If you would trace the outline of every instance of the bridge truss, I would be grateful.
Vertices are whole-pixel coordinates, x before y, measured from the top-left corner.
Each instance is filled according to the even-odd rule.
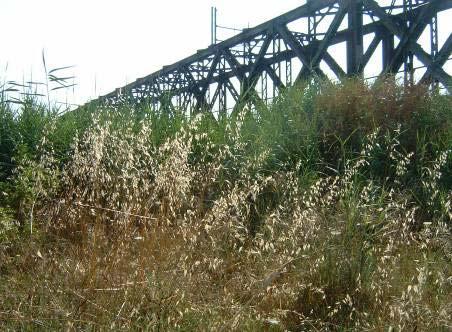
[[[450,94],[452,87],[451,75],[446,71],[452,48],[452,34],[446,30],[447,37],[441,45],[439,40],[438,15],[452,8],[452,0],[308,0],[306,4],[256,27],[245,30],[238,35],[202,50],[191,56],[112,92],[98,99],[112,106],[121,103],[147,103],[157,109],[163,106],[185,110],[188,114],[203,111],[210,111],[220,116],[225,115],[238,104],[244,102],[266,102],[277,96],[283,89],[311,76],[339,79],[356,75],[364,77],[397,74],[410,84],[422,83],[440,87]]]

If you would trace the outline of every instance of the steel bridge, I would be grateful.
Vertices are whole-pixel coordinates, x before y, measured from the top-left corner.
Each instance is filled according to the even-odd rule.
[[[428,84],[444,89],[450,95],[452,87],[451,75],[446,71],[452,48],[452,35],[448,26],[444,27],[447,38],[439,45],[438,15],[452,8],[452,0],[308,0],[306,4],[253,28],[246,29],[238,35],[199,51],[195,54],[136,81],[99,98],[101,102],[111,105],[122,103],[147,103],[157,109],[164,106],[182,110],[190,114],[201,111],[210,111],[220,116],[225,115],[236,105],[245,102],[267,102],[278,95],[285,88],[312,76],[340,80],[349,76],[374,77],[387,74],[398,75],[410,84]]]

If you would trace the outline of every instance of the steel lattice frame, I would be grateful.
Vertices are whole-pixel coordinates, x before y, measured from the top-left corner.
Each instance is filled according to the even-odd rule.
[[[374,64],[370,60],[378,56],[381,67],[380,75],[403,72],[407,82],[440,85],[450,94],[452,86],[451,76],[443,69],[452,52],[452,36],[451,32],[442,47],[438,50],[438,13],[452,8],[452,0],[393,0],[386,6],[375,0],[310,0],[307,4],[251,29],[247,29],[238,35],[201,51],[187,58],[136,81],[105,96],[98,98],[101,102],[113,105],[126,102],[133,103],[147,103],[157,108],[164,106],[185,110],[188,114],[201,111],[209,111],[224,115],[237,104],[244,102],[259,103],[278,95],[281,90],[301,79],[314,75],[326,78],[325,67],[339,79],[355,75],[363,76],[366,69]],[[346,64],[341,66],[330,49],[339,44],[345,44]],[[428,53],[418,42],[425,29],[429,29],[430,49]],[[415,77],[414,58],[422,64],[425,70],[422,77]],[[293,32],[291,25],[305,25],[304,32]],[[365,47],[365,38],[370,41]],[[300,68],[295,73],[297,63]]]

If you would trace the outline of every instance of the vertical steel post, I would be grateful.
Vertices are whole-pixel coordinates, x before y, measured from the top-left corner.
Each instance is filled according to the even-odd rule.
[[[213,45],[217,43],[217,8],[215,7],[211,7],[211,45]]]
[[[432,19],[430,25],[430,29],[431,49],[431,55],[434,62],[436,56],[437,56],[439,50],[438,23],[438,18],[437,14],[432,17]],[[439,85],[439,81],[437,80],[433,80],[432,83],[432,89],[434,90],[438,89]]]
[[[358,74],[363,55],[363,25],[362,0],[349,0],[348,23],[349,33],[349,37],[347,41],[347,75],[354,75]]]
[[[394,52],[394,36],[390,33],[386,31],[383,32],[382,43],[382,72],[387,72],[387,70],[390,65]]]
[[[211,11],[210,15],[211,13],[210,22],[210,31],[211,39],[210,44],[213,45],[213,33],[214,35],[213,30],[213,8],[215,7],[211,7]]]
[[[292,60],[290,59],[286,61],[286,81],[285,83],[286,87],[290,87],[292,84]]]
[[[273,56],[275,56],[281,52],[281,42],[280,38],[274,38],[273,41]],[[281,78],[281,63],[279,62],[274,65],[273,66],[274,71],[275,71],[279,78]],[[277,86],[273,83],[273,98],[277,96],[278,90]]]
[[[411,51],[407,51],[405,55],[404,68],[404,79],[405,85],[413,85],[414,83],[414,57],[412,52]],[[406,23],[406,32],[407,30],[408,32],[411,27],[411,22],[409,19],[409,13],[412,11],[413,7],[413,0],[404,0],[403,5],[403,10],[405,15]]]
[[[316,38],[317,30],[317,18],[316,13],[313,13],[313,15],[308,17],[308,38],[309,42]]]
[[[268,79],[267,74],[265,71],[262,73],[261,80],[261,96],[263,100],[267,105],[268,103]]]
[[[222,96],[221,103],[221,115],[225,117],[227,116],[227,91],[226,82],[223,82],[222,87],[222,89],[220,93],[220,96]]]
[[[218,82],[219,86],[219,93],[218,97],[219,103],[219,110],[218,119],[227,115],[227,93],[226,80],[223,79]],[[226,69],[226,61],[225,59],[221,59],[219,66],[220,70],[224,72]]]

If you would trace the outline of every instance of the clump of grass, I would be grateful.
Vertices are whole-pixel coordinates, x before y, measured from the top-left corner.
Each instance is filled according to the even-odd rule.
[[[452,323],[450,245],[451,187],[449,127],[450,99],[423,90],[402,88],[389,79],[372,86],[356,80],[335,85],[323,84],[294,87],[269,108],[241,109],[232,117],[218,122],[204,114],[188,120],[178,115],[127,106],[121,109],[97,109],[91,121],[81,124],[75,140],[63,150],[71,152],[60,159],[54,150],[55,133],[63,130],[58,118],[42,136],[38,150],[47,153],[33,159],[41,177],[21,166],[14,179],[40,179],[41,194],[35,197],[35,233],[18,235],[25,240],[2,249],[0,294],[1,322],[5,328],[197,330],[447,330]],[[424,135],[440,122],[433,136]],[[77,123],[75,114],[70,123]]]

